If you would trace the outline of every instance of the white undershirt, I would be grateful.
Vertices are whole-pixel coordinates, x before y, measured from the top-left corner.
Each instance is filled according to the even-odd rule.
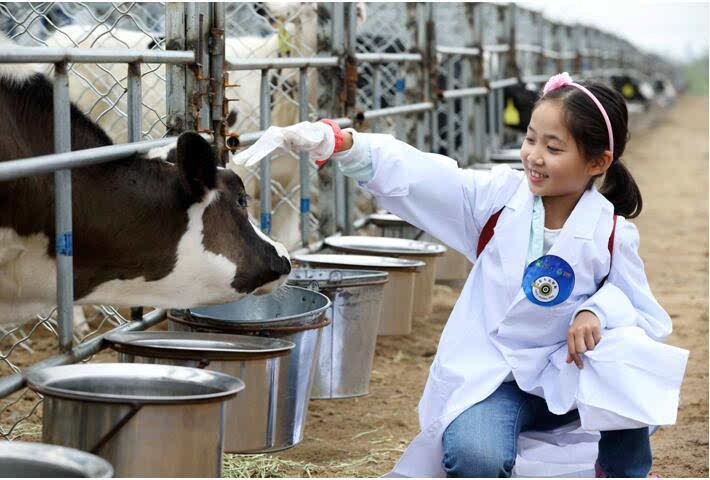
[[[562,229],[549,229],[546,227],[544,228],[543,245],[543,255],[547,254],[550,249],[559,235]],[[505,379],[504,382],[514,381],[514,377],[511,371]]]

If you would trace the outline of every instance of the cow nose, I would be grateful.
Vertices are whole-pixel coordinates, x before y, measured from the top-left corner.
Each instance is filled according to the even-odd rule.
[[[288,258],[283,256],[277,256],[272,263],[272,270],[280,275],[284,275],[289,274],[291,270],[291,266],[290,262]]]

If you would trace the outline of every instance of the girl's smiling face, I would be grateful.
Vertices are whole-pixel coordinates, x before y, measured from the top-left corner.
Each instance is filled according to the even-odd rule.
[[[565,126],[564,119],[564,113],[561,103],[557,101],[544,101],[534,109],[528,129],[526,138],[521,149],[521,157],[530,190],[534,195],[543,196],[579,196],[586,188],[594,174],[580,152],[576,143]]]

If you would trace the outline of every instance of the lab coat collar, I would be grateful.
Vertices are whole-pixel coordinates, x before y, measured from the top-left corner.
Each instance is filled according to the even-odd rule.
[[[524,179],[515,193],[505,206],[509,212],[501,217],[494,231],[495,244],[501,258],[502,269],[506,278],[506,284],[511,286],[508,290],[511,306],[524,297],[521,285],[527,255],[532,216],[534,197]],[[568,262],[573,268],[578,262],[581,249],[579,243],[592,240],[602,209],[613,209],[612,205],[593,187],[585,191],[565,223],[561,233],[547,254],[560,256]]]

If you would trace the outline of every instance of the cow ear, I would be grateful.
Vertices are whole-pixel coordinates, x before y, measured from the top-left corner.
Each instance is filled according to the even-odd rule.
[[[201,199],[207,191],[215,188],[217,168],[215,155],[210,144],[205,139],[195,132],[185,132],[179,136],[176,150],[177,164],[181,183],[186,192],[195,200]]]

